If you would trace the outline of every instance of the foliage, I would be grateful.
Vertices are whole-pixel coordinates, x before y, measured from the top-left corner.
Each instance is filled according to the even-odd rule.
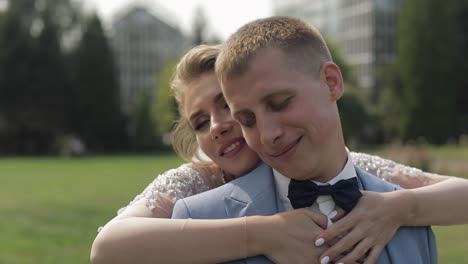
[[[159,130],[159,134],[164,135],[171,131],[175,120],[178,114],[175,99],[171,93],[171,82],[175,67],[175,63],[169,63],[165,68],[159,75],[157,79],[157,84],[155,87],[155,91],[157,95],[153,103],[152,108],[152,114],[156,124]]]
[[[194,45],[199,45],[205,43],[206,43],[207,20],[206,15],[204,10],[201,6],[197,6],[194,13],[193,30],[193,37],[192,35]]]
[[[402,98],[403,94],[402,82],[400,76],[397,63],[391,65],[387,65],[378,69],[378,73],[382,82],[382,92],[379,99],[378,114],[385,132],[385,137],[390,140],[402,134],[403,129],[401,119],[404,113],[403,111],[404,107]]]
[[[126,141],[123,117],[121,113],[119,104],[120,96],[117,74],[112,51],[104,32],[99,18],[95,15],[89,18],[85,26],[82,39],[78,47],[73,53],[73,62],[75,90],[75,131],[82,138],[89,149],[96,150],[110,150],[122,148]]]
[[[161,144],[157,126],[153,120],[151,110],[152,104],[150,96],[143,94],[139,99],[139,101],[136,106],[133,113],[131,115],[129,125],[129,134],[130,146],[133,151],[147,151],[157,149]]]
[[[357,79],[352,67],[347,63],[338,45],[329,40],[326,40],[334,61],[340,68],[345,84],[345,92],[338,102],[338,106],[340,114],[343,132],[348,146],[361,143],[369,143],[375,141],[376,126],[375,121],[370,113],[369,106],[366,100],[366,96],[357,84]]]
[[[209,24],[206,15],[205,11],[202,6],[196,6],[194,13],[194,19],[192,25],[193,30],[192,35],[192,46],[203,44],[219,44],[223,42],[220,37],[214,34],[209,34]]]
[[[2,51],[0,58],[0,115],[4,120],[6,128],[0,132],[0,141],[4,147],[1,151],[22,154],[29,154],[48,153],[53,151],[53,142],[58,135],[68,130],[70,126],[68,118],[70,101],[71,99],[69,74],[66,70],[60,38],[61,24],[55,22],[56,10],[48,1],[43,1],[41,5],[31,5],[30,1],[11,1],[9,8],[6,12],[0,34],[0,47]]]
[[[126,145],[126,140],[124,121],[119,109],[119,93],[112,52],[103,31],[99,20],[96,16],[85,19],[75,1],[69,0],[17,0],[9,2],[8,8],[1,17],[0,30],[0,113],[0,152],[12,154],[56,154],[63,148],[57,143],[70,136],[80,139],[84,139],[91,150],[114,150]]]
[[[430,143],[442,143],[455,134],[457,117],[456,108],[457,83],[458,74],[466,74],[459,71],[458,63],[461,49],[461,35],[459,31],[459,23],[457,23],[457,0],[440,1],[436,0],[415,0],[413,1],[403,1],[399,27],[399,54],[398,65],[403,86],[401,100],[400,132],[403,139],[415,139],[423,135]]]
[[[468,71],[468,63],[466,63],[466,59],[468,56],[468,35],[466,34],[468,31],[468,1],[463,0],[459,0],[456,7],[457,11],[457,15],[459,26],[457,34],[461,39],[461,48],[458,53],[458,69],[457,80],[456,107],[459,119],[457,123],[458,127],[458,135],[468,134],[468,78],[466,78],[466,74]]]

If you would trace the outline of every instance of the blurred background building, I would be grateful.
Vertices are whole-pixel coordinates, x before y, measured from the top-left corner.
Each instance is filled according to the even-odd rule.
[[[156,94],[154,88],[157,82],[156,77],[172,59],[173,60],[183,52],[189,46],[189,41],[182,33],[175,22],[171,21],[168,17],[164,15],[165,11],[161,7],[147,4],[137,3],[139,4],[131,4],[125,7],[116,14],[112,22],[111,35],[111,42],[115,55],[118,72],[120,87],[121,108],[123,113],[128,116],[135,108],[142,96],[149,96],[152,102],[155,98]]]
[[[369,90],[370,94],[378,94],[379,80],[378,70],[381,66],[393,64],[396,58],[397,24],[400,6],[400,0],[316,0],[312,1],[304,0],[273,0],[274,12],[278,15],[287,15],[301,18],[317,27],[326,38],[336,43],[340,46],[347,61],[354,69],[360,86]]]

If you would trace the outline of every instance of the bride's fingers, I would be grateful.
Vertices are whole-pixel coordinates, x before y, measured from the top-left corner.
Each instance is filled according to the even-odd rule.
[[[367,254],[371,248],[372,244],[369,240],[370,239],[365,239],[357,244],[351,251],[347,253],[345,257],[339,260],[337,263],[341,262],[344,263],[361,262],[368,257]],[[381,253],[380,252],[377,248],[376,250],[379,251],[379,255]]]
[[[298,209],[296,210],[301,210],[313,221],[319,226],[323,229],[327,228],[327,226],[328,220],[326,216],[322,214],[312,210],[305,208],[307,209]]]
[[[346,212],[342,209],[339,207],[335,207],[335,211],[338,213],[333,217],[331,218],[332,222],[336,222],[345,216]]]
[[[377,260],[384,247],[384,245],[376,245],[371,249],[370,253],[365,260],[364,264],[373,264],[377,263]]]
[[[337,256],[346,252],[350,251],[352,253],[347,253],[346,256],[348,260],[346,263],[351,261],[355,261],[365,254],[368,249],[369,249],[371,245],[367,240],[359,241],[365,235],[363,230],[359,229],[354,229],[349,233],[345,235],[338,241],[323,253],[322,256],[328,256],[332,259],[336,259]],[[361,255],[357,255],[363,250],[365,250]]]
[[[331,241],[338,238],[344,234],[345,234],[351,229],[357,225],[357,222],[355,221],[355,217],[349,214],[344,217],[330,226],[325,230],[318,235],[316,239],[317,240],[323,239],[321,240],[328,243]],[[337,214],[337,216],[332,219],[334,219],[339,216]],[[350,246],[354,245],[355,244],[351,244]]]

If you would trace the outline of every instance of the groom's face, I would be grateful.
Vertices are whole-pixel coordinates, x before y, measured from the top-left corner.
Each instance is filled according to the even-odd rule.
[[[223,91],[234,119],[240,123],[245,138],[250,147],[256,151],[264,161],[287,177],[298,179],[321,178],[326,176],[328,172],[328,157],[331,152],[329,143],[336,137],[337,130],[340,134],[339,119],[336,107],[336,99],[341,95],[331,91],[319,72],[307,72],[287,63],[286,54],[279,49],[268,48],[258,52],[250,62],[246,73],[223,82]]]

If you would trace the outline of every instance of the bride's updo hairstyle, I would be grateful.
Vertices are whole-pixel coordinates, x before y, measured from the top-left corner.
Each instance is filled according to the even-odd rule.
[[[177,65],[175,73],[171,83],[171,90],[176,100],[180,118],[176,122],[175,126],[172,132],[172,144],[175,151],[180,157],[189,162],[194,162],[194,157],[198,160],[204,160],[199,155],[199,148],[195,134],[183,109],[186,101],[185,94],[185,89],[187,89],[189,83],[198,78],[204,73],[210,72],[214,72],[215,64],[217,57],[220,52],[220,46],[199,45],[193,48],[183,56]]]

